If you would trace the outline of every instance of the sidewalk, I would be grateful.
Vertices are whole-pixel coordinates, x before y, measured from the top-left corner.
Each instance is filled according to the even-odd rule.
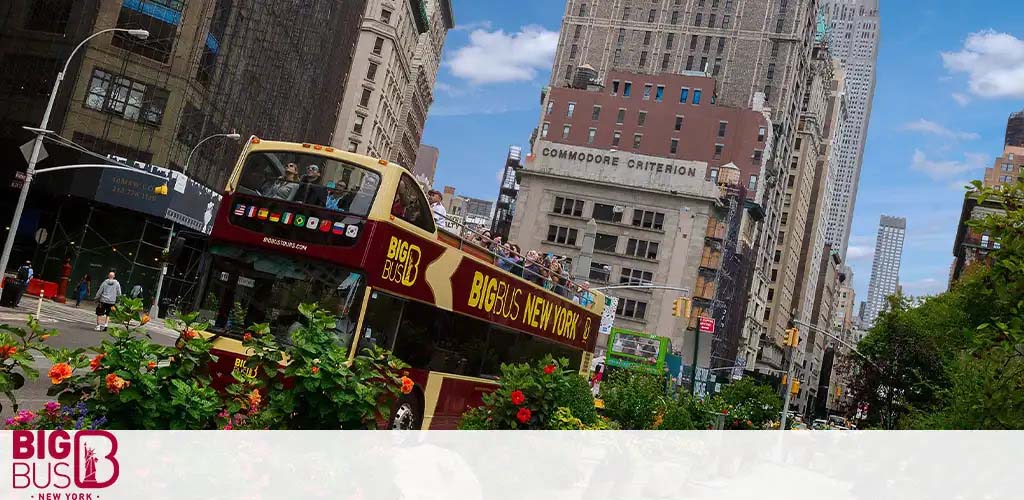
[[[83,302],[79,308],[74,307],[74,304],[61,304],[45,299],[42,302],[42,310],[38,318],[43,327],[60,329],[62,324],[73,324],[77,326],[85,325],[91,327],[95,326],[95,302]],[[0,307],[0,323],[24,323],[28,321],[28,316],[36,314],[39,299],[26,296],[22,300],[19,307],[15,308]],[[143,328],[152,335],[160,335],[174,338],[178,338],[178,332],[167,327],[163,319],[154,318]]]

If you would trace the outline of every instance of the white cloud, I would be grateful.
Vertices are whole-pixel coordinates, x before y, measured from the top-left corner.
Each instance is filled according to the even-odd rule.
[[[475,84],[485,84],[534,80],[540,70],[549,70],[556,50],[559,36],[558,32],[546,30],[542,26],[524,26],[516,33],[508,34],[502,30],[492,31],[477,29],[470,33],[469,45],[456,49],[446,65],[454,75]]]
[[[1024,41],[1012,35],[991,30],[987,30],[969,34],[962,49],[957,52],[941,52],[945,67],[951,72],[968,74],[969,91],[976,96],[989,98],[1010,97],[1024,97]]]
[[[492,27],[492,22],[488,20],[482,21],[477,21],[466,23],[456,25],[453,31],[471,31],[479,29],[490,30]]]
[[[975,170],[982,169],[987,166],[988,156],[984,154],[974,153],[964,153],[964,161],[949,160],[945,161],[938,161],[929,159],[925,153],[918,149],[914,152],[911,169],[925,173],[934,179],[938,180],[947,178]]]
[[[851,261],[870,260],[874,257],[874,247],[866,245],[849,245],[847,251],[847,260]]]
[[[937,123],[922,118],[916,121],[907,123],[902,126],[903,130],[935,135],[940,137],[957,140],[977,140],[980,136],[976,133],[951,130]]]
[[[964,94],[955,92],[950,95],[961,107],[967,106],[971,101],[970,97]]]

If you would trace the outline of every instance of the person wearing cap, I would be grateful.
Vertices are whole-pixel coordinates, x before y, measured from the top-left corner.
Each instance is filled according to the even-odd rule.
[[[431,189],[428,194],[428,198],[436,225],[442,227],[446,227],[447,219],[447,213],[445,208],[441,202],[442,200],[441,192]]]
[[[34,272],[30,261],[26,261],[25,264],[18,268],[16,276],[17,282],[15,300],[15,307],[19,304],[22,297],[28,285],[34,274]]]

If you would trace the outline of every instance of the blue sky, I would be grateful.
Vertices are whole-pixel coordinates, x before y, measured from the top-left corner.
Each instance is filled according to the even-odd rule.
[[[918,295],[944,291],[952,256],[952,245],[965,182],[980,176],[1001,152],[1007,114],[1024,108],[1024,12],[1005,0],[1001,9],[977,9],[970,0],[942,0],[915,2],[882,0],[882,38],[878,66],[878,78],[848,257],[854,270],[858,301],[865,299],[879,214],[907,217],[908,223],[900,280],[907,293]],[[496,198],[498,178],[509,144],[525,146],[538,120],[540,91],[548,79],[564,3],[556,0],[522,0],[515,2],[452,0],[457,27],[447,38],[436,94],[425,129],[424,142],[441,150],[435,185],[454,185],[461,194],[486,199]]]

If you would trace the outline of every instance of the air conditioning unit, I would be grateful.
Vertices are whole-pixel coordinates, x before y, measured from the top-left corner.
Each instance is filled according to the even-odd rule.
[[[624,211],[624,207],[620,206],[614,206],[613,209],[613,213],[623,213]]]

